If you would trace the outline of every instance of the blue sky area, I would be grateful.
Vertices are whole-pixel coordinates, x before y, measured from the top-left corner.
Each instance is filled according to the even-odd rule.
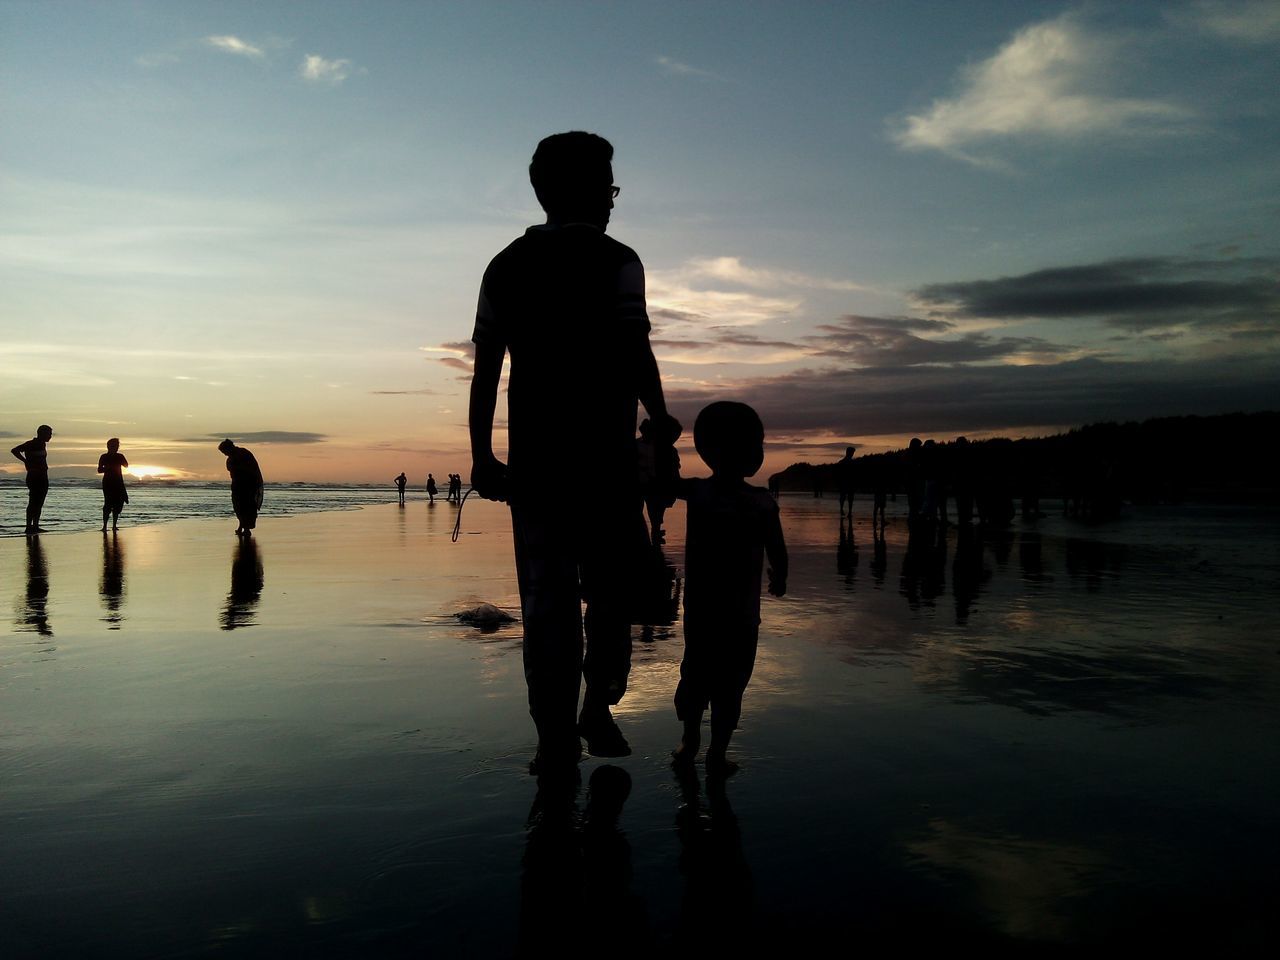
[[[0,3],[0,435],[26,440],[43,421],[56,428],[49,459],[65,473],[91,472],[106,437],[119,435],[132,462],[191,477],[222,474],[216,439],[229,434],[259,448],[271,480],[367,480],[466,471],[467,349],[480,275],[491,256],[541,215],[526,179],[528,156],[546,133],[590,129],[613,141],[619,197],[610,230],[644,259],[656,350],[675,410],[687,419],[710,399],[741,399],[759,408],[771,439],[768,468],[838,456],[847,442],[885,450],[907,437],[1039,433],[1091,421],[1279,406],[1280,237],[1280,2],[1070,4],[1022,3]]]

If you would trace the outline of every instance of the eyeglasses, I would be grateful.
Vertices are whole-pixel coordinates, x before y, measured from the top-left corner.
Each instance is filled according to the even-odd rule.
[[[611,199],[617,199],[621,191],[621,187],[613,184],[610,188],[611,194]]]

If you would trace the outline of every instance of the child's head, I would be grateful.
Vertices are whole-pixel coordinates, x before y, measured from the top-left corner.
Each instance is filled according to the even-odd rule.
[[[739,402],[721,401],[710,404],[699,413],[694,424],[694,443],[698,454],[716,475],[746,478],[754,475],[763,463],[764,428],[758,414],[749,406]]]

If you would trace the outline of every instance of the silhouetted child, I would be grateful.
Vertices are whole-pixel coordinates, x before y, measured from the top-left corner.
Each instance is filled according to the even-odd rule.
[[[684,725],[683,740],[673,755],[676,763],[692,763],[700,745],[700,727],[704,710],[711,708],[711,741],[706,760],[710,772],[726,774],[736,768],[726,760],[727,747],[740,718],[742,697],[754,667],[759,625],[761,574],[765,553],[769,561],[769,593],[784,596],[789,565],[776,501],[766,490],[743,482],[762,466],[764,434],[762,423],[752,407],[736,402],[716,402],[703,409],[694,425],[695,450],[713,471],[712,478],[681,480],[679,495],[687,501],[685,616],[685,649],[675,701],[677,715]]]

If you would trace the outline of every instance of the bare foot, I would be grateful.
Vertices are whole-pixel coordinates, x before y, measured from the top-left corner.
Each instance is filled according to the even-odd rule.
[[[672,766],[688,767],[693,765],[700,745],[696,742],[690,743],[682,740],[678,747],[672,751]]]
[[[730,760],[723,754],[717,754],[709,752],[705,761],[708,777],[716,777],[720,779],[727,779],[739,771],[739,766]]]

